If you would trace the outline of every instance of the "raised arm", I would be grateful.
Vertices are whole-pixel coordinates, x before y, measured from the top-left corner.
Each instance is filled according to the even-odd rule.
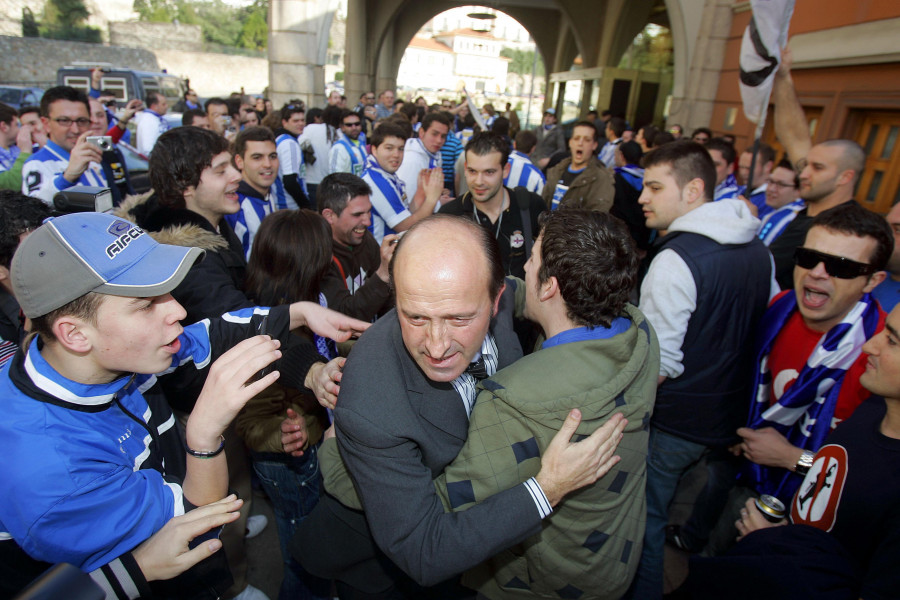
[[[789,47],[785,47],[782,53],[781,65],[776,73],[772,93],[772,102],[775,106],[774,127],[777,138],[785,148],[792,162],[796,166],[799,161],[806,158],[811,147],[811,141],[807,119],[797,96],[791,74],[792,54]]]

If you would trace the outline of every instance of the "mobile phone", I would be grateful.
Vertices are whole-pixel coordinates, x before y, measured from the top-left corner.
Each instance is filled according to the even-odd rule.
[[[256,327],[256,335],[267,335],[268,333],[267,326],[268,328],[268,315],[265,315]],[[272,365],[270,364],[259,371],[251,378],[251,382],[255,382],[264,377],[272,371]]]

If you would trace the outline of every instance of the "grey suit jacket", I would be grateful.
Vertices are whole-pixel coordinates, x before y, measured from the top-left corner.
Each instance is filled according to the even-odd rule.
[[[466,439],[469,424],[461,399],[450,384],[428,381],[406,350],[395,311],[390,312],[383,317],[357,342],[345,367],[335,416],[340,451],[359,492],[373,539],[390,560],[422,585],[432,585],[464,571],[540,530],[540,515],[527,489],[522,484],[495,496],[469,510],[458,513],[445,513],[432,481],[456,457]],[[500,369],[521,357],[521,349],[512,327],[513,292],[509,288],[501,301],[500,311],[490,327],[498,346]],[[348,523],[353,523],[353,511],[326,499],[328,511]],[[352,581],[359,578],[351,576],[338,578]]]

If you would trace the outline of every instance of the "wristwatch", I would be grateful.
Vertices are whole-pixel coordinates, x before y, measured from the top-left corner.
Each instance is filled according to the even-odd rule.
[[[804,450],[801,456],[798,460],[795,466],[795,472],[802,476],[806,476],[812,466],[815,455],[814,453],[808,450]]]

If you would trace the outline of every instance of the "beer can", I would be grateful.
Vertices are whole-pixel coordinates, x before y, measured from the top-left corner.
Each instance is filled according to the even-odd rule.
[[[779,499],[771,495],[765,494],[754,500],[757,508],[768,521],[776,523],[782,520],[786,514],[785,506]]]

